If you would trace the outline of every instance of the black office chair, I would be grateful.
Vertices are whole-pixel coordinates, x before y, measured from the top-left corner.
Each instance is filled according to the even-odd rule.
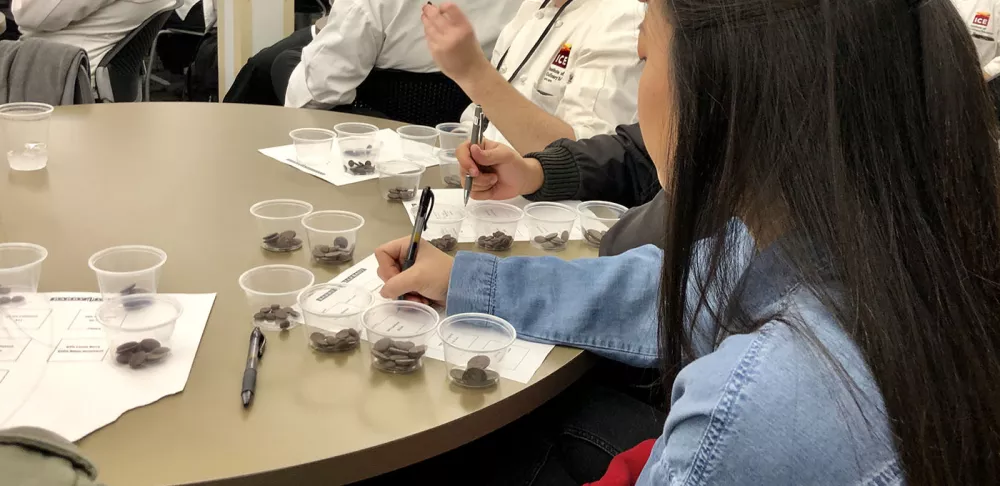
[[[154,14],[126,36],[103,58],[95,71],[95,82],[99,102],[121,102],[144,101],[143,78],[150,66],[152,47],[157,35],[173,11],[171,9]]]
[[[470,100],[456,83],[442,73],[415,73],[397,70],[386,70],[374,69],[357,89],[357,95],[353,104],[336,108],[333,110],[363,115],[380,117],[412,124],[434,126],[439,123],[458,121],[463,111],[469,105]]]

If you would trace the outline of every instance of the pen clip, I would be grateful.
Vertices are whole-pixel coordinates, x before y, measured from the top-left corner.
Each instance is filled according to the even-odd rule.
[[[424,222],[423,228],[420,228],[421,231],[426,230],[426,225],[430,215],[432,213],[435,201],[435,197],[433,192],[429,186],[424,188],[421,195],[420,202],[417,209],[416,218]]]
[[[262,332],[259,327],[255,327],[251,335],[251,351],[253,345],[254,339],[258,339],[257,357],[259,360],[263,356],[266,346],[266,337]]]
[[[258,352],[258,359],[262,359],[263,356],[265,351],[267,342],[266,338],[262,333],[261,335],[260,346]]]

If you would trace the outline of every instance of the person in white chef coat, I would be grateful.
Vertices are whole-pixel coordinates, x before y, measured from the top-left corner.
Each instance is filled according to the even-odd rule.
[[[462,8],[455,4],[423,5],[423,22],[429,48],[441,70],[458,84],[475,104],[481,105],[490,123],[484,138],[505,143],[521,153],[539,151],[558,138],[580,139],[613,132],[617,125],[634,123],[637,110],[637,93],[641,64],[636,52],[639,26],[645,11],[641,3],[619,0],[525,0],[512,20],[503,30],[492,54],[492,62],[476,49],[478,29],[469,22]],[[461,121],[472,121],[471,105]]]
[[[990,81],[1000,75],[1000,33],[1000,0],[951,0],[964,21],[972,37],[978,53],[985,78]]]
[[[437,67],[428,50],[421,24],[421,7],[425,2],[418,0],[335,0],[332,5],[326,24],[301,52],[301,60],[291,73],[285,93],[285,106],[301,108],[328,108],[353,103],[357,89],[372,69],[393,69],[419,73],[438,72]],[[470,21],[481,34],[481,44],[477,42],[474,48],[480,52],[492,49],[503,25],[514,15],[518,5],[517,0],[454,0],[468,13]]]
[[[25,38],[38,38],[77,46],[87,51],[92,75],[103,58],[114,46],[148,18],[161,11],[178,8],[183,0],[13,0],[12,11]]]

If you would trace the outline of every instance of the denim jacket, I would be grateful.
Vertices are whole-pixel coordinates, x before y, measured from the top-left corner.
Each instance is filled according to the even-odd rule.
[[[716,336],[718,324],[705,316],[696,316],[692,332],[696,356],[681,370],[673,384],[668,418],[637,483],[641,486],[721,484],[746,485],[904,485],[881,395],[857,347],[813,294],[797,285],[781,256],[768,249],[757,255],[747,234],[748,245],[740,256],[745,282],[744,307],[765,316],[778,306],[810,329],[854,384],[846,385],[828,361],[784,322],[768,322],[753,333],[727,335],[717,344],[698,336]],[[657,303],[662,251],[649,244],[614,257],[566,261],[553,257],[511,257],[502,260],[490,255],[460,252],[453,266],[447,304],[448,313],[485,312],[509,320],[523,339],[578,347],[633,366],[650,367],[657,365]]]

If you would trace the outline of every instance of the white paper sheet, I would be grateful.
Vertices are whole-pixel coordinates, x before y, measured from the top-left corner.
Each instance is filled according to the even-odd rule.
[[[342,156],[338,149],[335,141],[329,164],[314,167],[301,164],[297,161],[294,145],[288,145],[259,149],[260,153],[289,166],[338,186],[361,182],[377,178],[377,174],[357,175],[346,172],[343,168]],[[398,134],[392,130],[385,129],[378,131],[377,138],[382,144],[379,155],[378,161],[388,161],[404,159],[410,160],[420,163],[426,167],[437,165],[438,161],[435,149],[427,145],[409,140],[401,140]]]
[[[502,377],[523,383],[528,383],[553,348],[554,345],[535,343],[517,339],[512,345],[504,359],[500,362],[498,371]],[[360,286],[374,293],[377,302],[387,301],[378,294],[384,282],[377,275],[378,264],[374,254],[366,258],[337,276],[331,282],[347,283]],[[424,356],[443,361],[443,344],[439,337],[434,335],[427,344],[427,352]]]
[[[205,327],[215,299],[215,294],[172,294],[184,307],[172,337],[170,358],[154,366],[136,370],[114,363],[114,356],[94,315],[101,302],[101,294],[59,292],[41,295],[40,304],[13,309],[4,317],[0,329],[0,428],[28,425],[47,428],[74,442],[114,421],[128,410],[149,404],[184,389]]]
[[[441,211],[440,205],[464,206],[464,189],[434,189],[436,211]],[[475,219],[469,215],[464,222],[458,240],[463,243],[475,242],[477,237],[475,233]],[[515,241],[529,241],[529,232],[526,219],[522,219],[515,234]],[[419,204],[419,199],[404,203],[412,225],[415,221],[416,210]],[[516,206],[522,209],[531,202],[521,196],[510,200],[490,202],[501,202]],[[570,240],[583,240],[579,226],[578,218],[570,232]],[[568,200],[559,202],[566,205],[575,210],[580,201]],[[470,200],[466,209],[470,209],[486,201],[478,201]]]

